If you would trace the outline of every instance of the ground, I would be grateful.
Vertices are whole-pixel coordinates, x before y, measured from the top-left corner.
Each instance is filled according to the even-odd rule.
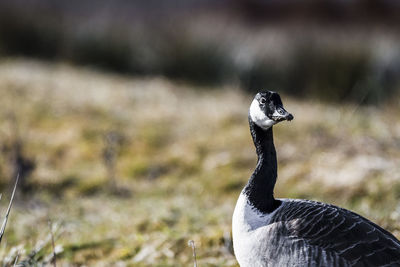
[[[256,157],[248,127],[247,112],[252,96],[233,86],[218,88],[204,88],[167,80],[161,77],[146,78],[122,76],[61,64],[51,64],[20,59],[0,61],[0,181],[2,194],[1,207],[4,214],[14,180],[15,166],[15,148],[18,144],[20,156],[35,167],[21,182],[0,249],[0,257],[5,265],[12,265],[18,254],[18,262],[29,261],[40,265],[52,260],[51,228],[55,241],[57,266],[188,266],[194,262],[188,240],[195,240],[198,266],[237,266],[231,247],[231,218],[237,197],[255,166]],[[362,107],[356,104],[326,104],[313,100],[298,100],[282,94],[283,104],[296,118],[291,122],[284,122],[274,127],[275,141],[279,163],[278,180],[275,192],[276,197],[311,199],[335,204],[355,211],[386,228],[400,239],[400,104],[395,102],[380,107]]]

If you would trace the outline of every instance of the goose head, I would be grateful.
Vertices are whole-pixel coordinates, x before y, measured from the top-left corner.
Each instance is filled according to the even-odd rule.
[[[252,102],[249,111],[249,116],[251,120],[257,125],[264,130],[270,129],[273,125],[285,120],[290,121],[294,118],[293,115],[286,111],[283,106],[281,99],[278,93],[271,91],[266,91],[257,93]]]

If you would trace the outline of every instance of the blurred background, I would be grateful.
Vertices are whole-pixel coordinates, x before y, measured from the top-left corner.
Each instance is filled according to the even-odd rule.
[[[58,266],[187,266],[194,263],[188,240],[195,241],[199,266],[236,266],[231,243],[231,218],[237,197],[255,167],[256,157],[247,124],[247,109],[256,91],[273,90],[279,92],[288,111],[294,114],[296,120],[274,127],[279,164],[279,174],[275,195],[279,197],[312,199],[331,203],[351,209],[381,225],[400,238],[400,17],[400,4],[393,0],[356,0],[338,1],[290,0],[286,1],[266,0],[116,1],[2,0],[0,4],[0,191],[4,194],[0,205],[3,215],[17,172],[20,176],[17,194],[0,250],[1,263],[6,266],[14,263],[47,265],[56,260]]]

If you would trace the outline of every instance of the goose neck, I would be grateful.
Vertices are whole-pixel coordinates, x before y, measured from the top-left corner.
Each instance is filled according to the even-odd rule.
[[[250,120],[250,129],[256,149],[258,158],[257,165],[247,184],[244,189],[244,193],[246,194],[250,204],[263,213],[268,213],[273,211],[281,203],[274,199],[273,192],[277,176],[277,163],[276,152],[273,140],[273,132],[272,127],[266,130],[262,129]]]

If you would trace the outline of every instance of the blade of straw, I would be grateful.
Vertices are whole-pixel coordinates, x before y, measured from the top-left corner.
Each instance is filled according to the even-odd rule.
[[[193,256],[194,263],[194,267],[197,267],[196,251],[196,248],[195,244],[193,240],[189,240],[188,243],[188,245],[192,248]]]
[[[19,179],[19,173],[18,173],[11,197],[7,211],[1,227],[0,234],[0,244],[2,239],[2,238],[4,234],[8,219],[8,218],[12,205],[16,190]]]

